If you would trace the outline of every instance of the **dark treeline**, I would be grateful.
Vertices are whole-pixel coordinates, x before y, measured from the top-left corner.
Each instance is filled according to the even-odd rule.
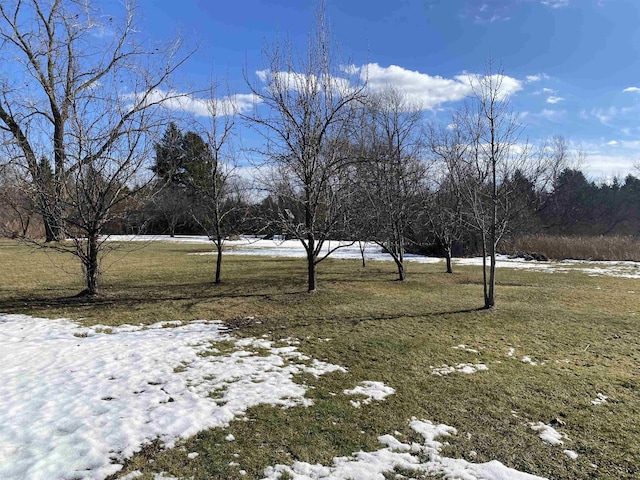
[[[513,216],[507,236],[512,237],[536,234],[572,236],[639,236],[640,232],[640,179],[630,174],[622,180],[616,178],[608,182],[589,181],[580,169],[564,168],[548,188],[541,190],[523,173],[516,171],[510,182],[521,204]],[[144,195],[145,201],[123,221],[109,225],[108,234],[138,233],[178,235],[207,235],[207,230],[198,219],[197,212],[201,201],[192,187],[206,157],[207,144],[198,133],[190,132],[183,133],[175,123],[168,127],[161,141],[155,144],[155,159],[151,169],[158,179],[150,186],[153,195]],[[413,166],[414,187],[404,198],[408,211],[404,215],[411,218],[401,236],[408,252],[445,256],[447,246],[451,244],[453,256],[479,254],[479,242],[472,230],[464,228],[464,222],[456,221],[455,197],[448,184],[442,183],[426,188],[417,185],[425,174],[424,167]],[[402,198],[397,190],[385,199],[383,195],[389,190],[388,181],[385,189],[371,192],[372,185],[381,185],[368,179],[366,191],[356,191],[350,197],[352,213],[343,218],[344,224],[335,229],[334,239],[377,242],[390,251],[393,246],[384,243],[389,237],[379,237],[384,228],[382,210],[389,210],[393,199]],[[279,225],[279,212],[293,208],[283,198],[273,194],[250,202],[250,196],[238,194],[227,202],[236,202],[233,215],[225,224],[225,237],[246,234],[269,238],[275,235],[295,238],[292,232],[288,232]],[[377,173],[388,179],[389,171],[379,172],[370,164],[366,169],[360,163],[354,174],[363,178]],[[377,206],[376,222],[361,222],[364,217],[359,209],[370,209]],[[437,223],[436,215],[449,215],[442,226]],[[447,233],[451,241],[445,240]]]
[[[610,182],[589,182],[581,170],[565,169],[557,180],[552,191],[541,203],[541,207],[535,211],[535,222],[532,227],[537,231],[550,234],[594,236],[605,235],[620,235],[637,237],[640,233],[640,179],[630,174],[623,180],[615,178]]]

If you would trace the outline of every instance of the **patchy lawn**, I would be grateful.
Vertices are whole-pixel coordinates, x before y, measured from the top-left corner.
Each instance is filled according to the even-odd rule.
[[[319,293],[306,294],[304,261],[293,258],[228,255],[223,262],[223,285],[212,285],[214,256],[188,255],[211,250],[205,245],[156,242],[143,247],[125,244],[104,262],[103,294],[97,299],[73,298],[81,288],[77,266],[66,258],[3,241],[0,245],[0,313],[30,315],[0,319],[0,342],[33,349],[22,360],[3,345],[0,365],[13,365],[12,373],[3,372],[4,385],[2,410],[0,436],[0,470],[11,460],[45,456],[51,466],[56,458],[92,458],[93,473],[77,471],[76,478],[122,478],[251,478],[298,478],[349,475],[370,463],[389,465],[395,474],[377,472],[383,478],[438,478],[452,471],[487,479],[507,468],[553,479],[636,477],[640,455],[640,338],[637,279],[601,274],[602,265],[561,265],[553,269],[499,269],[496,310],[482,311],[481,271],[475,265],[457,265],[454,275],[443,274],[443,264],[408,264],[408,282],[396,282],[392,262],[370,261],[364,269],[358,260],[328,260],[319,266]],[[84,373],[77,377],[63,370],[66,364]],[[36,320],[30,317],[73,319],[77,322]],[[83,454],[79,438],[94,440]],[[20,377],[16,371],[32,364],[35,369]],[[213,406],[231,406],[225,418]],[[68,450],[53,448],[66,436]],[[55,405],[55,398],[67,398],[66,405]],[[370,452],[337,461],[356,452]],[[178,320],[180,324],[156,325]]]

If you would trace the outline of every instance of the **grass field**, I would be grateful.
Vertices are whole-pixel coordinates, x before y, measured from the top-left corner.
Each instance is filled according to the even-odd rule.
[[[151,443],[127,463],[121,474],[139,469],[148,478],[161,471],[178,478],[262,478],[265,466],[303,461],[328,465],[333,457],[381,448],[377,436],[397,431],[409,438],[408,420],[415,416],[456,427],[458,434],[449,439],[441,454],[474,462],[496,460],[521,471],[555,479],[599,478],[604,479],[637,478],[640,474],[640,287],[637,280],[604,276],[592,277],[578,271],[557,273],[512,269],[498,270],[497,309],[490,311],[477,310],[483,304],[480,268],[458,266],[452,275],[443,274],[443,265],[409,264],[407,282],[397,282],[393,262],[370,262],[363,269],[358,261],[330,260],[320,263],[317,294],[306,293],[303,259],[227,256],[223,265],[223,284],[213,285],[214,256],[187,255],[210,250],[206,245],[152,243],[143,247],[125,244],[105,260],[101,297],[94,299],[72,297],[82,289],[80,273],[72,259],[6,241],[0,242],[0,311],[52,318],[67,317],[88,325],[150,324],[170,320],[220,319],[233,328],[235,336],[299,339],[299,352],[349,369],[347,373],[330,373],[318,378],[305,374],[300,380],[313,387],[307,394],[314,406],[283,409],[265,405],[248,410],[248,421],[233,421],[229,428],[204,431],[171,450]],[[334,395],[363,381],[382,381],[396,392],[382,401],[354,408],[348,396]],[[538,422],[556,422],[556,429],[566,435],[563,445],[549,446],[530,427]],[[483,363],[489,370],[470,374],[432,375],[434,366]],[[605,403],[593,405],[599,393],[609,398]],[[564,455],[565,449],[577,452],[577,460]],[[198,452],[197,458],[187,459],[187,452]],[[230,433],[236,440],[224,441]]]

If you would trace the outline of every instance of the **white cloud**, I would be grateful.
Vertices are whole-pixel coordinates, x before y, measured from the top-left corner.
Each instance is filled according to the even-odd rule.
[[[555,9],[568,6],[570,2],[570,0],[541,0],[541,4],[548,6]]]
[[[450,78],[435,76],[394,65],[383,67],[376,63],[370,63],[359,68],[361,78],[367,81],[368,88],[373,91],[380,91],[391,85],[407,96],[410,103],[419,104],[424,109],[433,109],[444,103],[460,101],[473,93],[473,86],[484,77],[467,73]],[[514,78],[503,75],[493,75],[491,80],[500,84],[501,89],[504,96],[510,96],[522,89],[522,82]]]
[[[510,20],[510,13],[513,9],[513,6],[508,3],[510,2],[503,2],[492,0],[485,1],[473,0],[467,0],[464,5],[462,16],[468,18],[473,19],[475,23],[482,24],[491,24],[497,22]]]
[[[526,76],[526,82],[529,83],[538,82],[542,80],[545,80],[551,78],[545,73],[538,73],[540,74],[530,75]]]
[[[373,91],[380,91],[390,85],[398,89],[414,102],[418,102],[426,109],[431,109],[443,103],[459,101],[471,94],[472,90],[468,81],[461,81],[457,79],[444,78],[440,76],[433,76],[416,71],[407,70],[402,67],[394,65],[383,67],[376,63],[372,63],[361,67],[360,72],[361,76],[366,79],[369,88]]]
[[[555,96],[551,96],[546,99],[547,103],[551,104],[555,104],[565,100],[563,97]]]
[[[279,90],[283,88],[288,90],[300,92],[316,92],[323,88],[328,87],[336,91],[344,93],[350,91],[353,87],[349,79],[334,76],[326,75],[319,77],[315,75],[311,75],[289,71],[282,71],[273,73],[269,70],[260,70],[255,72],[260,81],[264,83],[269,87]],[[348,70],[354,72],[356,67],[352,66],[341,67],[342,71]]]
[[[607,142],[606,145],[613,146],[617,146],[618,144],[618,142],[614,140]]]
[[[564,110],[559,110],[543,109],[538,116],[549,121],[557,121],[559,120],[566,115],[566,111]]]
[[[352,65],[340,65],[340,70],[348,75],[366,83],[367,89],[372,92],[380,92],[391,86],[406,96],[407,104],[416,105],[425,110],[434,109],[445,103],[460,101],[473,94],[475,87],[485,80],[492,82],[493,86],[499,85],[500,93],[506,98],[523,89],[523,82],[510,76],[495,74],[489,77],[465,72],[452,78],[447,78],[437,75],[433,76],[422,72],[411,70],[395,65],[384,67],[376,63],[371,63],[360,66]],[[316,77],[293,72],[279,72],[275,75],[268,70],[261,70],[255,72],[259,80],[264,84],[276,83],[292,90],[303,91],[309,89],[319,88],[320,82]],[[330,81],[333,88],[342,91],[347,91],[354,87],[349,78],[335,77],[328,77],[324,81]]]
[[[592,109],[588,114],[583,111],[583,118],[588,118],[590,117],[595,118],[601,122],[602,124],[609,125],[613,120],[630,113],[636,111],[639,107],[624,107],[620,108],[613,106],[608,108]]]
[[[640,88],[635,86],[633,87],[629,87],[624,89],[623,92],[628,93],[636,93],[640,92]]]
[[[147,96],[146,103],[151,104],[156,103],[167,109],[179,111],[205,117],[210,116],[214,111],[219,115],[228,115],[235,112],[242,113],[250,110],[255,104],[260,102],[259,98],[252,94],[237,94],[214,99],[197,98],[192,95],[178,92],[156,89]],[[131,100],[136,97],[130,96]]]
[[[586,155],[586,164],[583,169],[589,178],[602,179],[610,178],[613,176],[618,176],[623,178],[627,175],[634,172],[635,157],[631,154],[624,153],[616,155],[606,155],[598,153],[591,153]]]

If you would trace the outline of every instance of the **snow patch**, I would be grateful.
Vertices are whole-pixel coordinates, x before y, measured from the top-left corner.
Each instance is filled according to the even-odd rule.
[[[473,353],[479,353],[478,350],[471,348],[463,344],[460,344],[451,348],[461,350],[467,351]]]
[[[608,402],[609,397],[601,393],[597,393],[597,398],[596,398],[590,402],[594,405],[600,405]]]
[[[578,458],[578,454],[574,451],[570,450],[564,450],[563,453],[569,458],[573,460],[575,460]]]
[[[581,272],[591,276],[608,276],[624,278],[640,278],[640,262],[622,261],[598,261],[564,260],[560,262],[548,261],[529,261],[519,258],[510,258],[505,255],[496,255],[496,268],[502,268],[523,269],[553,273]],[[229,240],[225,242],[226,255],[262,255],[284,257],[305,257],[305,252],[301,242],[294,240],[265,240],[255,237],[245,237],[238,240]],[[165,235],[136,236],[132,235],[112,235],[102,238],[109,241],[130,242],[142,242],[159,241],[185,243],[207,244],[211,245],[211,241],[205,236],[178,236],[172,237]],[[326,254],[330,250],[341,244],[342,247],[331,254],[331,258],[348,259],[361,259],[362,254],[357,242],[334,241],[325,243],[321,255]],[[387,253],[383,252],[380,247],[370,243],[366,243],[364,252],[365,260],[391,260],[391,256]],[[441,263],[443,259],[418,255],[406,254],[404,258],[409,262],[428,263]],[[482,256],[474,258],[454,258],[454,264],[464,266],[480,266],[483,262]],[[206,252],[205,255],[215,254],[215,252]]]
[[[454,427],[441,424],[437,425],[427,420],[418,420],[414,418],[409,424],[411,429],[422,436],[424,440],[423,444],[414,443],[410,444],[404,443],[391,435],[382,435],[377,439],[386,447],[373,452],[356,452],[351,456],[335,457],[330,466],[295,461],[291,466],[283,465],[270,466],[265,469],[263,480],[276,480],[286,475],[297,480],[350,480],[355,479],[384,480],[397,469],[409,470],[419,475],[437,476],[441,478],[481,479],[490,480],[543,480],[542,478],[512,469],[495,460],[481,464],[470,463],[464,460],[443,457],[439,454],[443,444],[435,439],[458,434]]]
[[[551,425],[547,425],[541,422],[539,422],[530,424],[532,430],[539,432],[539,437],[546,443],[552,445],[560,445],[564,443],[562,439],[567,437],[565,434],[561,433],[556,430]]]
[[[372,400],[381,401],[388,396],[394,394],[395,390],[382,382],[372,381],[362,381],[359,385],[352,389],[345,389],[343,393],[346,395],[362,395],[366,397],[362,402],[358,401],[350,401],[354,407],[359,408],[363,404],[369,404]]]
[[[228,426],[233,419],[243,416],[248,408],[261,404],[270,404],[282,407],[307,406],[313,402],[304,397],[308,387],[294,382],[294,375],[307,372],[317,376],[330,371],[346,371],[341,367],[318,361],[300,363],[295,349],[276,350],[266,340],[246,339],[238,340],[231,336],[221,322],[199,321],[180,325],[164,323],[145,327],[135,326],[81,328],[67,319],[52,320],[19,315],[0,315],[0,472],[0,477],[21,480],[36,478],[100,479],[119,471],[123,460],[131,456],[145,444],[158,439],[170,448],[178,439],[190,437],[203,429]],[[222,353],[211,346],[222,341],[235,345]],[[259,355],[246,348],[262,348]]]
[[[484,364],[479,364],[463,363],[455,366],[451,366],[444,364],[440,367],[432,367],[432,375],[445,376],[455,372],[467,374],[471,374],[475,373],[479,371],[487,371],[488,367]]]

